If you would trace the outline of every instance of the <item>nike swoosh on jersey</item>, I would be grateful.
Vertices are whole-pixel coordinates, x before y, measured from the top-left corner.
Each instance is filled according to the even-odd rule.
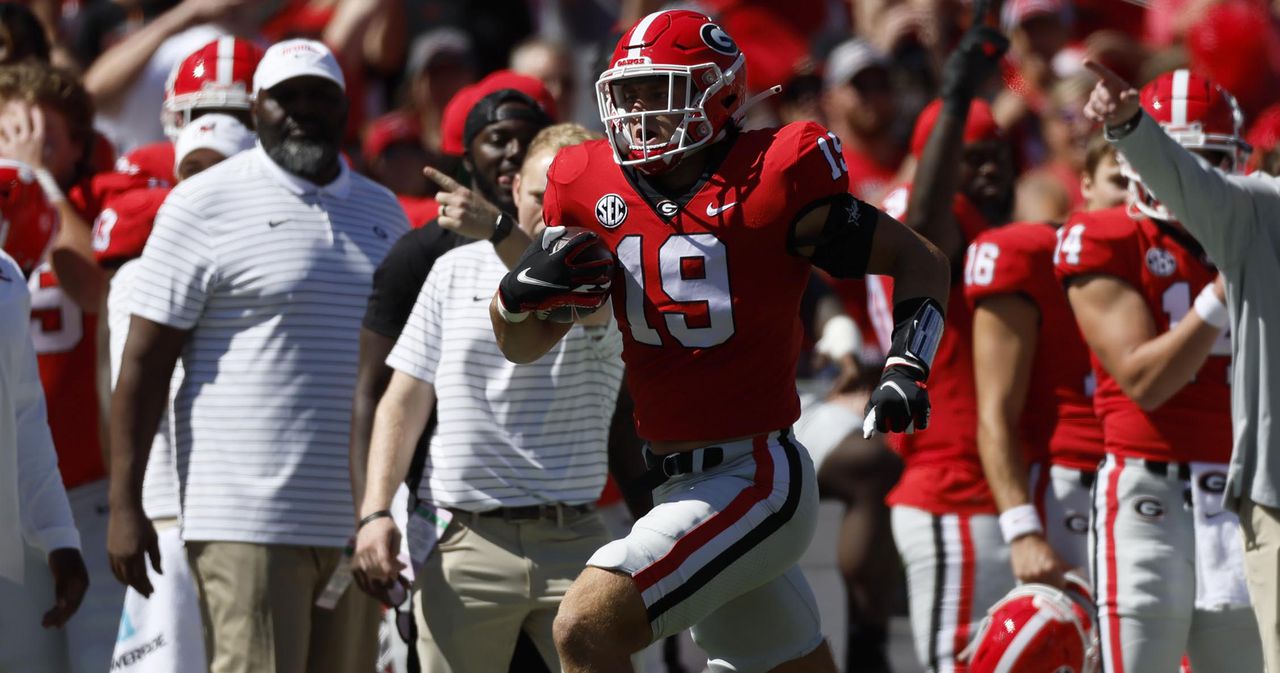
[[[714,217],[726,211],[736,205],[736,201],[731,203],[722,205],[718,207],[708,203],[706,211],[708,217]]]
[[[567,290],[569,287],[537,279],[528,275],[529,269],[523,269],[517,276],[517,280],[527,284],[555,289]]]

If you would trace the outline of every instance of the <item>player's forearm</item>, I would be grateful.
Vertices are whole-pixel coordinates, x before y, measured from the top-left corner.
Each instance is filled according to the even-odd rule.
[[[435,400],[434,388],[429,384],[402,373],[395,373],[377,408],[369,450],[363,500],[358,508],[357,516],[361,517],[389,507],[399,484],[405,479],[412,461],[414,448],[425,427]]]
[[[999,511],[1003,512],[1013,507],[1030,503],[1028,483],[1030,478],[1019,447],[1016,422],[1003,413],[982,409],[979,413],[978,435],[977,439],[980,458],[984,473]]]
[[[63,291],[85,311],[91,313],[96,313],[105,298],[107,282],[105,273],[95,260],[92,248],[92,234],[90,226],[82,220],[76,210],[66,200],[56,204],[61,220],[61,225],[51,251],[51,262]]]
[[[942,112],[921,154],[914,177],[904,224],[928,240],[941,250],[948,260],[956,260],[963,251],[963,240],[952,212],[952,203],[959,186],[959,174],[956,168],[960,162],[963,146],[963,133],[967,115],[967,105],[962,113]]]
[[[1124,359],[1113,374],[1122,390],[1144,410],[1150,411],[1158,408],[1190,382],[1205,362],[1220,334],[1221,330],[1208,324],[1192,310],[1174,328],[1134,348]]]
[[[536,361],[553,348],[564,336],[573,325],[546,321],[530,316],[520,322],[515,323],[509,322],[502,316],[497,307],[498,298],[496,292],[490,306],[490,317],[499,348],[508,360],[517,364],[526,364]]]
[[[916,297],[930,297],[945,309],[948,302],[951,273],[949,257],[936,246],[917,233],[914,232],[915,244],[900,247],[889,269],[889,274],[894,280],[894,304]]]
[[[146,66],[154,54],[166,39],[191,25],[194,17],[189,3],[182,3],[159,16],[146,26],[99,56],[84,75],[84,84],[97,109],[110,111],[118,107],[129,90],[130,85]]]

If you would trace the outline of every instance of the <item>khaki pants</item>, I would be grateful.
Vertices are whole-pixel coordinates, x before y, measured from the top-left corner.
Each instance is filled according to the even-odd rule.
[[[1280,673],[1280,510],[1260,505],[1244,497],[1241,504],[1239,516],[1245,551],[1244,557],[1245,571],[1250,597],[1257,620],[1263,646],[1264,661],[1267,673]]]
[[[423,671],[434,673],[490,673],[507,670],[521,629],[530,637],[553,673],[561,671],[552,636],[552,624],[563,596],[596,549],[609,541],[599,514],[565,514],[562,526],[553,519],[514,521],[457,512],[434,552],[426,559],[415,580],[415,611],[419,633],[417,649]]]
[[[354,586],[349,587],[332,612],[313,605],[327,583],[343,551],[338,548],[330,548],[226,542],[187,542],[187,553],[198,590],[210,673],[344,673],[373,670],[376,662],[379,605]]]

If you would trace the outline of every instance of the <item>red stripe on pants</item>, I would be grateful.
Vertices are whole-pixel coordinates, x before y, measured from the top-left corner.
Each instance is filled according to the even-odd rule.
[[[1108,477],[1106,499],[1105,542],[1105,560],[1107,571],[1106,601],[1110,608],[1106,618],[1111,648],[1111,673],[1124,673],[1124,668],[1121,653],[1120,621],[1118,601],[1118,589],[1115,526],[1119,509],[1118,494],[1118,481],[1124,466],[1124,457],[1112,456],[1115,465]]]
[[[970,531],[970,520],[968,515],[958,515],[961,550],[961,562],[960,595],[953,652],[957,655],[967,647],[970,635],[969,626],[971,618],[976,579],[975,572],[975,554]],[[967,663],[962,663],[956,659],[953,667],[954,673],[964,673],[968,671]]]
[[[756,468],[752,485],[744,489],[722,510],[696,526],[679,539],[665,555],[636,574],[634,580],[639,591],[643,592],[679,568],[689,557],[739,520],[756,504],[768,498],[773,489],[774,469],[772,456],[768,448],[768,434],[755,437],[752,454],[756,464]]]

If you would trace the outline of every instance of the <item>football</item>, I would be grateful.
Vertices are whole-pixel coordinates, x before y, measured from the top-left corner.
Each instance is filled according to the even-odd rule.
[[[614,264],[614,257],[604,242],[597,238],[581,248],[567,262],[576,265],[590,265],[594,262],[608,261],[606,274],[611,276]],[[599,305],[592,308],[576,306],[564,306],[544,311],[537,311],[534,315],[540,319],[561,323],[571,323],[593,314],[606,302],[602,299]],[[551,244],[551,252],[557,251],[580,233],[589,233],[590,229],[574,226],[565,226],[565,232]]]

